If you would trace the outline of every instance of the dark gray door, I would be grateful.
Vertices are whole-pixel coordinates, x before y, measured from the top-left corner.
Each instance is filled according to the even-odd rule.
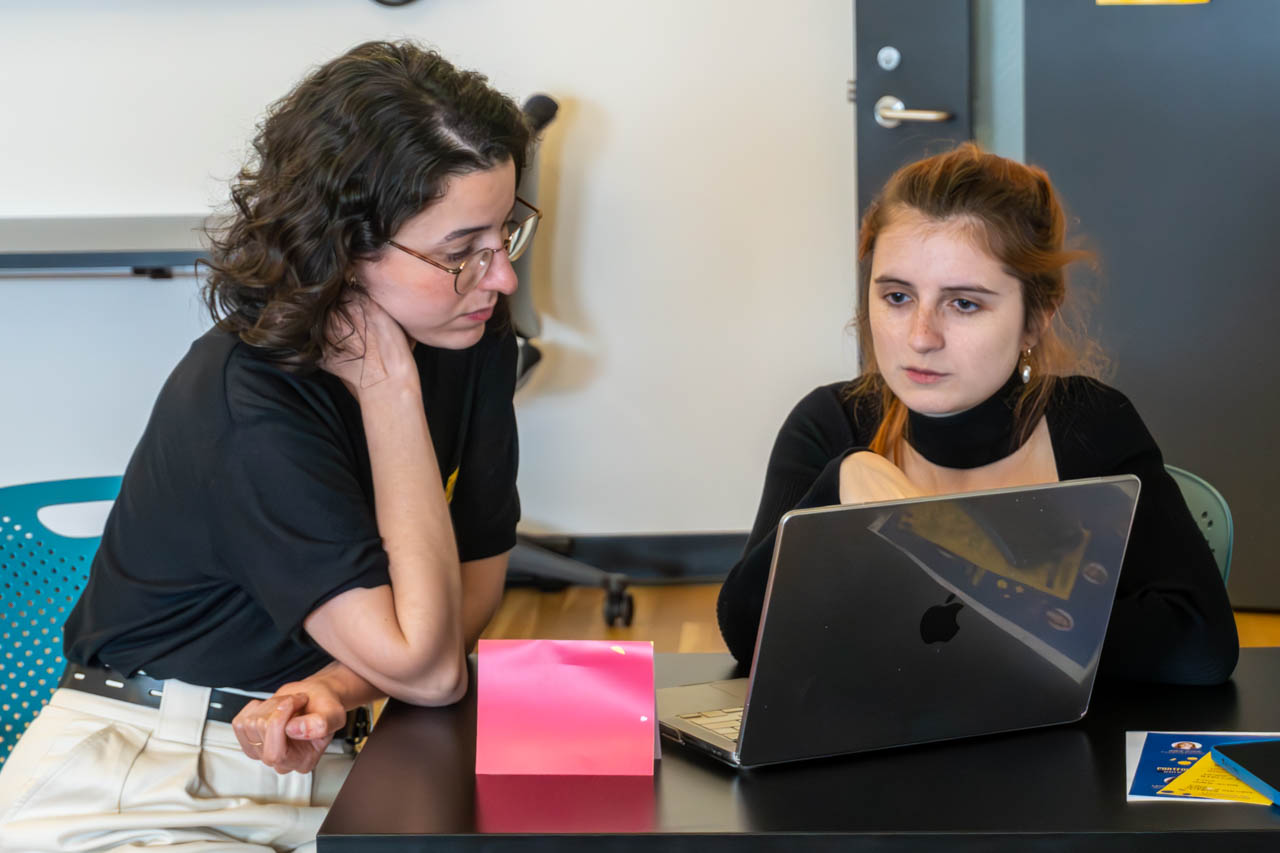
[[[1280,526],[1276,520],[1280,465],[1273,455],[1280,410],[1280,276],[1276,265],[1280,210],[1280,4],[1270,0],[1219,0],[1194,6],[1098,7],[1090,0],[1027,0],[1025,14],[1026,158],[1051,172],[1083,234],[1093,241],[1103,261],[1095,331],[1114,360],[1116,384],[1136,402],[1170,462],[1192,470],[1216,485],[1230,503],[1236,524],[1230,591],[1235,607],[1280,608]]]
[[[1114,383],[1133,399],[1171,463],[1192,470],[1219,487],[1230,504],[1236,525],[1230,591],[1237,608],[1280,609],[1280,524],[1275,522],[1280,465],[1272,456],[1274,425],[1280,418],[1280,273],[1275,262],[1280,205],[1280,4],[1271,0],[1217,0],[1201,5],[1099,6],[1092,0],[1024,0],[1024,159],[1047,169],[1062,192],[1075,233],[1085,236],[1103,261],[1097,277],[1077,270],[1077,281],[1099,287],[1091,330],[1113,359]],[[859,132],[859,181],[891,161],[873,145],[865,149]],[[872,8],[898,6],[894,0],[857,0],[859,25]],[[872,103],[858,81],[859,130]],[[907,24],[914,29],[938,29],[932,17],[919,15]],[[858,72],[865,67],[863,52],[877,50],[858,33]],[[859,187],[860,202],[875,187]],[[882,160],[864,168],[864,156]]]
[[[968,0],[866,0],[855,3],[856,69],[856,131],[858,206],[860,214],[891,174],[900,166],[971,138],[969,78],[970,70],[970,5]],[[877,102],[899,101],[908,110],[946,113],[948,117],[940,121],[907,119],[890,128],[876,121]]]

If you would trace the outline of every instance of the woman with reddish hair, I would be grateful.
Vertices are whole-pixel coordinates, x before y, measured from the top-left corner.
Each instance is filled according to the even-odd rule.
[[[1070,317],[1065,267],[1083,254],[1064,248],[1065,216],[1046,173],[967,145],[908,165],[895,173],[864,216],[860,232],[858,333],[864,371],[858,378],[817,388],[801,399],[783,424],[770,457],[761,503],[741,561],[733,567],[719,595],[718,615],[722,636],[737,659],[748,662],[754,651],[778,521],[790,509],[972,491],[1116,474],[1137,474],[1142,486],[1100,666],[1103,677],[1208,685],[1228,679],[1239,655],[1234,620],[1218,569],[1150,433],[1126,396],[1096,380],[1104,359]]]

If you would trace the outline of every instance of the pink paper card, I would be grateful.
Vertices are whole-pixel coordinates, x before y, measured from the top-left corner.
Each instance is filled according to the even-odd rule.
[[[656,828],[655,783],[652,776],[626,776],[478,775],[475,780],[475,829],[481,833],[554,834],[608,834],[653,832]]]
[[[656,740],[653,645],[646,641],[481,640],[478,648],[476,775],[652,775]]]

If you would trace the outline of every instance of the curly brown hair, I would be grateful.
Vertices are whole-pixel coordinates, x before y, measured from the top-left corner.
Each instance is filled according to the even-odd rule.
[[[972,142],[901,167],[889,180],[863,216],[859,240],[858,312],[855,318],[863,371],[846,389],[847,397],[870,394],[879,399],[880,421],[870,449],[898,462],[908,423],[906,407],[889,388],[876,365],[869,316],[870,275],[876,239],[901,210],[913,210],[936,222],[969,221],[988,250],[1022,285],[1026,330],[1040,332],[1039,341],[1029,355],[1033,378],[1022,389],[1014,411],[1016,440],[1024,442],[1040,421],[1060,376],[1077,373],[1099,378],[1106,370],[1106,359],[1098,345],[1085,333],[1086,294],[1077,293],[1069,303],[1065,268],[1073,262],[1092,258],[1089,252],[1065,247],[1066,216],[1050,179],[1042,169],[988,153]]]
[[[344,294],[359,285],[349,280],[354,261],[375,259],[404,222],[444,196],[450,178],[514,162],[518,181],[532,136],[521,111],[512,100],[490,87],[485,75],[457,69],[438,54],[409,42],[368,42],[319,67],[269,109],[253,141],[254,154],[231,184],[231,213],[223,226],[208,228],[213,254],[201,295],[215,323],[285,365],[298,370],[314,369],[323,354],[330,311],[345,314]],[[504,297],[489,325],[503,324],[507,315]]]

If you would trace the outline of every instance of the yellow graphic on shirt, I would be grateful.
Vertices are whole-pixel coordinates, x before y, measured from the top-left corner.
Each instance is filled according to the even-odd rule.
[[[1033,588],[1064,600],[1069,599],[1076,582],[1085,550],[1091,537],[1088,531],[1082,530],[1078,543],[1069,551],[1038,565],[1016,567],[1010,564],[987,530],[959,507],[943,502],[916,505],[904,512],[900,523],[902,527],[962,558],[975,566],[972,584],[977,587],[986,573],[990,572],[1019,586],[1016,591],[1021,592],[1021,586]],[[1006,581],[997,581],[997,587],[1006,588]]]
[[[448,477],[445,486],[445,492],[446,502],[451,504],[458,475],[460,468],[455,468]]]

